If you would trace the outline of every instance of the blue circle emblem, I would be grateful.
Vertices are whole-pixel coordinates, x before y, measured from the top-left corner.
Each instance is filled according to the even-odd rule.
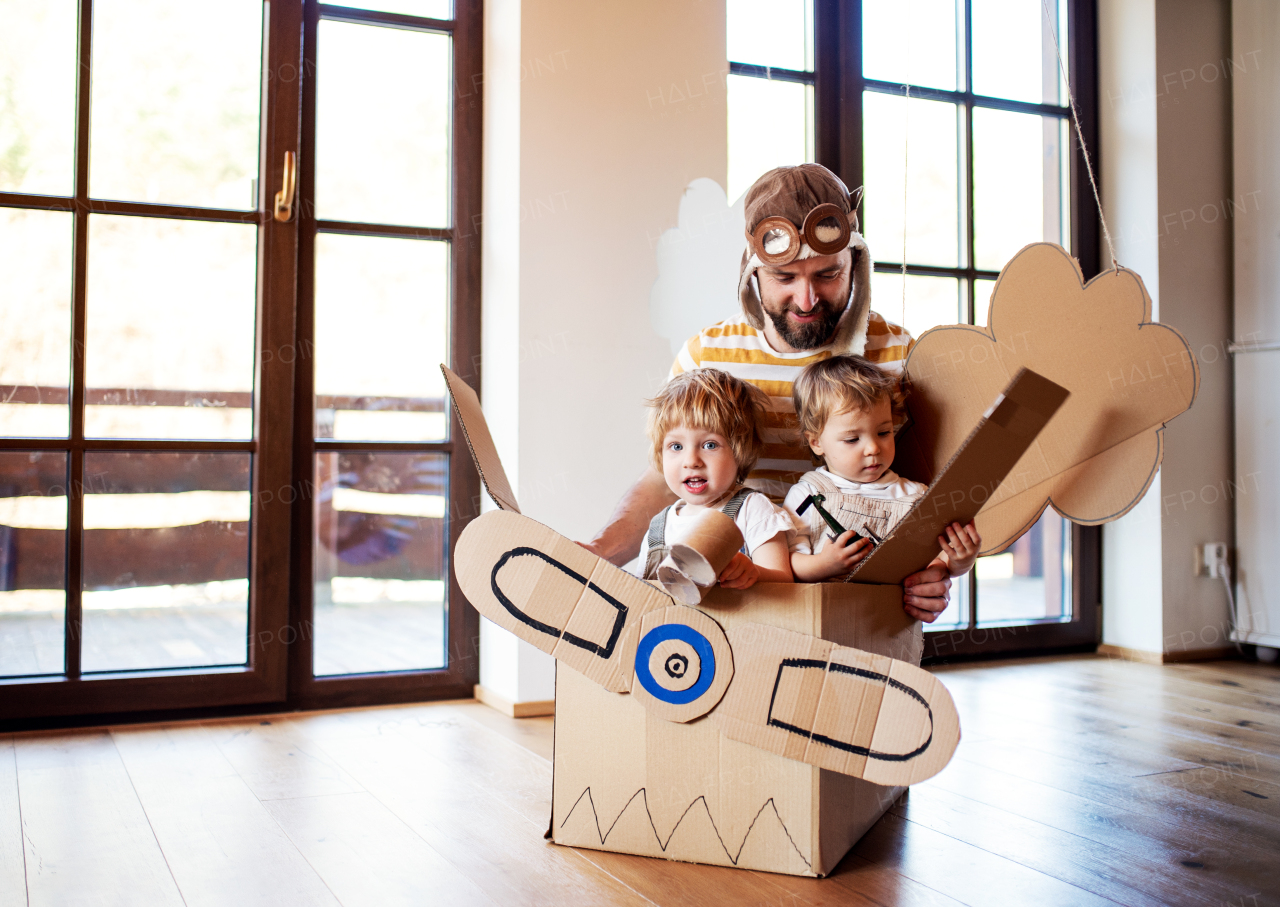
[[[635,659],[635,672],[643,688],[655,698],[668,704],[683,705],[694,701],[704,694],[712,684],[716,670],[715,656],[712,646],[705,636],[687,625],[672,623],[658,626],[647,633],[638,644]],[[676,691],[668,690],[656,682],[649,669],[649,660],[656,645],[669,640],[679,640],[688,644],[695,650],[701,662],[699,679],[686,690]]]

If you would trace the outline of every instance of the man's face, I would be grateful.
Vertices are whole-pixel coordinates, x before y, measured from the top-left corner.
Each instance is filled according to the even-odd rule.
[[[814,349],[830,343],[849,297],[852,266],[852,250],[846,249],[837,254],[811,258],[776,267],[763,266],[757,270],[763,308],[780,338],[795,351]]]

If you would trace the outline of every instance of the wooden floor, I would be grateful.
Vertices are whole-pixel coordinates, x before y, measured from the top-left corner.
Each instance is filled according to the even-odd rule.
[[[938,669],[959,707],[965,735],[949,768],[899,802],[825,881],[566,849],[544,843],[551,794],[551,719],[510,720],[477,703],[453,703],[0,737],[0,905],[11,905],[379,905],[420,904],[899,905],[1280,904],[1280,668],[1229,662],[1161,667],[1081,656]]]

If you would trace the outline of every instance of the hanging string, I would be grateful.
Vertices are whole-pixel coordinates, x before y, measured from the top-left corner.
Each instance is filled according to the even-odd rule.
[[[1099,191],[1088,150],[1082,132],[1076,100],[1070,86],[1057,34],[1056,23],[1050,14],[1046,0],[1042,0],[1042,5],[1048,27],[1055,46],[1058,65],[1068,96],[1073,122],[1081,149],[1098,212],[1101,225],[1113,268],[1119,269],[1113,241],[1104,214]]]
[[[901,274],[902,289],[901,298],[901,319],[900,324],[905,328],[906,317],[907,267],[907,221],[908,199],[909,127],[909,117],[910,85],[905,83],[904,124],[903,208],[902,225],[902,241]],[[908,67],[909,65],[909,43],[908,45]]]
[[[904,57],[907,82],[903,85],[904,91],[903,190],[902,237],[901,272],[901,317],[900,324],[905,330],[906,322],[907,271],[907,248],[908,240],[907,223],[908,219],[909,155],[909,130],[911,59],[912,40],[908,33],[905,44]]]

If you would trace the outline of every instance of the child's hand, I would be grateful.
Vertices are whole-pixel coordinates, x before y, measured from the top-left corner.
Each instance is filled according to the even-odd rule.
[[[797,579],[807,582],[818,582],[848,573],[871,552],[873,545],[870,539],[864,537],[855,542],[851,542],[856,533],[850,530],[843,533],[821,549],[818,554],[810,555],[796,553],[791,556],[792,569]]]
[[[824,571],[829,570],[824,578],[848,573],[868,555],[872,548],[872,540],[864,537],[852,542],[856,534],[852,529],[838,536],[835,540],[830,542],[815,556],[816,562]]]
[[[718,578],[719,583],[722,587],[732,589],[748,589],[758,581],[760,575],[759,569],[747,555],[737,552],[727,567],[722,571]]]
[[[946,536],[939,536],[939,542],[948,562],[949,572],[953,577],[962,575],[971,569],[981,545],[981,538],[976,528],[975,522],[971,522],[964,526],[954,522],[945,528]]]

